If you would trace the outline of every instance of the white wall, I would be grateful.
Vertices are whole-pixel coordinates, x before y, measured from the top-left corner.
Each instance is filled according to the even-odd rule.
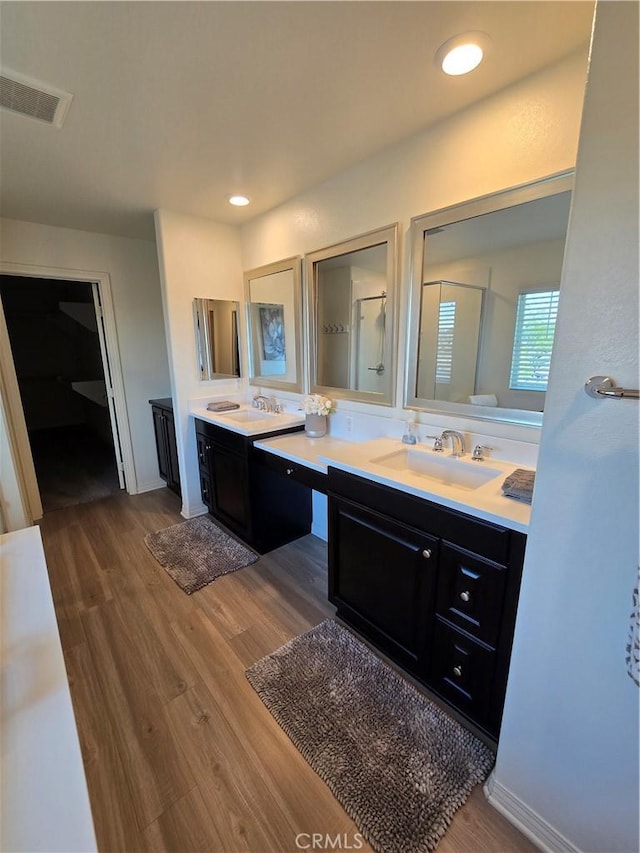
[[[193,417],[189,417],[189,400],[196,398],[215,398],[228,392],[236,393],[246,385],[246,380],[214,381],[203,382],[199,378],[197,362],[193,306],[193,298],[210,298],[243,301],[243,282],[239,232],[237,228],[166,210],[158,210],[155,214],[155,222],[167,343],[169,357],[183,504],[182,512],[187,518],[207,511],[201,499]],[[244,331],[244,308],[242,304],[239,328],[242,356],[241,374],[246,377],[246,343]]]
[[[151,415],[148,402],[150,398],[167,396],[170,388],[167,356],[164,335],[156,249],[151,242],[4,219],[0,221],[0,258],[5,263],[109,273],[132,444],[137,487],[139,491],[160,486]]]
[[[402,405],[409,278],[409,229],[411,217],[574,167],[586,76],[586,54],[581,52],[544,71],[367,160],[241,227],[243,264],[248,269],[293,255],[307,253],[398,220],[403,243],[402,281],[396,403]],[[517,435],[537,442],[537,430],[522,429]],[[464,428],[474,428],[468,419],[459,424]],[[456,419],[446,416],[446,425],[454,425]],[[380,406],[368,409],[380,414]],[[386,409],[387,416],[393,416],[393,410]]]
[[[590,374],[609,374],[625,387],[638,388],[638,4],[608,2],[599,4],[563,276],[555,352],[547,398],[534,503],[495,780],[497,801],[526,804],[525,817],[538,817],[573,846],[583,851],[638,851],[639,691],[625,671],[625,650],[638,558],[638,401],[589,399],[582,385]],[[549,846],[559,849],[562,840],[551,833]]]

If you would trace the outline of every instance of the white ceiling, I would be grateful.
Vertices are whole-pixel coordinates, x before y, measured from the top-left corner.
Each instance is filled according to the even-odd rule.
[[[2,67],[75,95],[63,128],[58,130],[23,116],[1,111],[0,199],[2,216],[99,232],[153,238],[153,209],[161,207],[238,225],[399,140],[580,49],[587,49],[593,10],[593,2],[478,2],[400,2],[67,2],[5,2],[0,5]],[[435,67],[434,54],[444,40],[471,29],[489,33],[493,47],[479,70],[465,77],[448,78]],[[253,199],[249,208],[233,209],[225,199],[237,191]]]

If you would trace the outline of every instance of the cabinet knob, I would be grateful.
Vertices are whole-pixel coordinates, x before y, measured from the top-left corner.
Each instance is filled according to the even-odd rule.
[[[422,552],[422,556],[426,559],[428,559],[432,556],[432,552],[431,549],[424,549]]]
[[[286,472],[287,475],[291,475],[293,473],[294,469],[292,468],[288,468],[287,467]]]
[[[462,675],[462,667],[458,665],[454,667],[453,668],[453,672],[456,677],[461,677]]]
[[[470,592],[465,590],[465,591],[461,592],[459,596],[462,601],[466,603],[470,601],[471,597],[471,596]]]

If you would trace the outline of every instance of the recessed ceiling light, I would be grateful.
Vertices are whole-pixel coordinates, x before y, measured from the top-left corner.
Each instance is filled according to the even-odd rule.
[[[476,32],[471,32],[451,38],[440,47],[436,54],[436,63],[444,73],[453,76],[459,76],[470,72],[478,66],[486,53],[490,40],[486,33]]]
[[[241,195],[234,195],[228,198],[229,203],[235,206],[244,206],[249,205],[250,201],[248,197]]]
[[[483,52],[481,47],[472,43],[468,43],[454,48],[447,53],[442,62],[442,70],[447,74],[454,76],[462,75],[468,73],[479,65],[483,57]]]

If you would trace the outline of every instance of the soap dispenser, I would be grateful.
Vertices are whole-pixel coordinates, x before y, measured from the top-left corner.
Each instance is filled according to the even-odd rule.
[[[417,444],[416,425],[414,421],[410,419],[408,419],[405,424],[405,429],[404,433],[402,437],[402,443],[409,445],[413,445]]]

